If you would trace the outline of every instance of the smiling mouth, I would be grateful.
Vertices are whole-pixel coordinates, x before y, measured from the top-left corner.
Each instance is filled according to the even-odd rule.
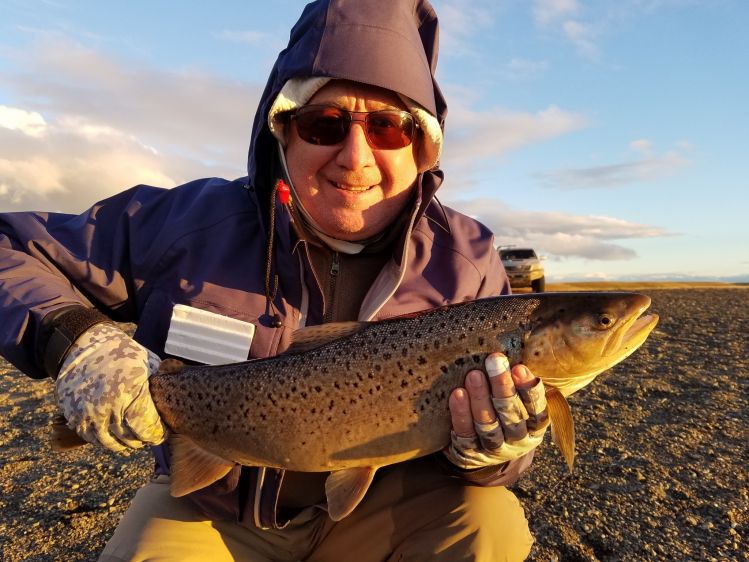
[[[333,181],[329,182],[336,188],[344,191],[355,192],[362,192],[367,191],[374,186],[356,186],[341,184]]]

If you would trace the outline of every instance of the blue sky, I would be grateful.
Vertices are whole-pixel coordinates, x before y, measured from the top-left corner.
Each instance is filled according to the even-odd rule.
[[[434,0],[441,23],[441,56],[437,75],[449,105],[443,168],[447,176],[440,200],[484,221],[496,233],[498,243],[531,245],[547,257],[548,279],[712,279],[749,281],[749,158],[745,155],[749,125],[749,37],[749,3],[744,0]],[[0,0],[0,210],[40,209],[79,212],[97,200],[140,182],[170,187],[200,176],[243,176],[252,117],[267,74],[305,2],[288,0],[265,2],[129,2]]]

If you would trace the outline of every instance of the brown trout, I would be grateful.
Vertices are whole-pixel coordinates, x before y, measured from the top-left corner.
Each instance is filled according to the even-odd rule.
[[[150,393],[163,420],[171,431],[172,495],[181,496],[204,487],[224,476],[235,465],[277,467],[306,472],[332,472],[325,483],[330,516],[337,521],[351,512],[365,494],[376,468],[437,452],[449,443],[451,423],[447,400],[452,390],[462,385],[467,371],[482,368],[487,353],[502,351],[512,364],[523,363],[545,383],[553,436],[571,470],[574,456],[574,429],[566,398],[636,350],[657,324],[657,315],[643,315],[651,300],[643,294],[616,292],[526,294],[480,299],[375,322],[352,322],[328,324],[297,330],[290,348],[279,356],[220,366],[186,366],[174,360],[162,363],[162,371],[150,378]]]

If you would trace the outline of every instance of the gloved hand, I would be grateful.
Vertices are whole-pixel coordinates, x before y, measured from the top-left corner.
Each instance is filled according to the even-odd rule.
[[[131,448],[135,449],[160,443],[165,439],[166,428],[161,420],[150,395],[148,377],[157,371],[160,363],[160,358],[136,342],[114,324],[101,323],[91,327],[77,339],[63,361],[55,386],[57,401],[70,427],[84,440],[118,452]]]
[[[451,395],[449,401],[453,427],[451,434],[451,443],[444,451],[447,458],[458,467],[465,469],[474,469],[499,464],[519,458],[537,447],[542,441],[549,422],[543,382],[532,374],[524,365],[515,365],[510,372],[508,359],[501,352],[487,355],[485,362],[486,375],[478,370],[469,372],[466,377],[465,388],[457,388]]]

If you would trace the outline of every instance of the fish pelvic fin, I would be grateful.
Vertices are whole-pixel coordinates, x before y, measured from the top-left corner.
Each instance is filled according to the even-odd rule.
[[[162,361],[159,365],[158,374],[167,375],[176,374],[180,372],[185,365],[183,362],[178,359],[174,358],[167,358]]]
[[[89,444],[84,440],[72,429],[68,427],[66,418],[62,414],[58,414],[53,417],[51,429],[50,444],[52,449],[57,452],[62,452],[77,448]]]
[[[570,473],[573,469],[575,453],[575,433],[573,420],[570,407],[564,396],[558,389],[551,387],[547,387],[546,396],[548,412],[551,424],[552,433],[552,437],[554,441],[559,448],[568,466]]]
[[[352,335],[360,331],[371,323],[351,321],[352,322],[342,322],[330,323],[302,328],[294,331],[291,338],[292,342],[286,352],[295,353],[307,351],[314,349],[340,338]]]
[[[201,448],[187,437],[177,434],[170,434],[169,443],[171,454],[171,483],[170,492],[173,497],[181,497],[188,494],[206,487],[222,478],[234,468],[234,463],[205,450]]]
[[[333,520],[339,521],[351,513],[365,496],[378,467],[355,467],[332,472],[326,480],[325,487],[329,517]]]

